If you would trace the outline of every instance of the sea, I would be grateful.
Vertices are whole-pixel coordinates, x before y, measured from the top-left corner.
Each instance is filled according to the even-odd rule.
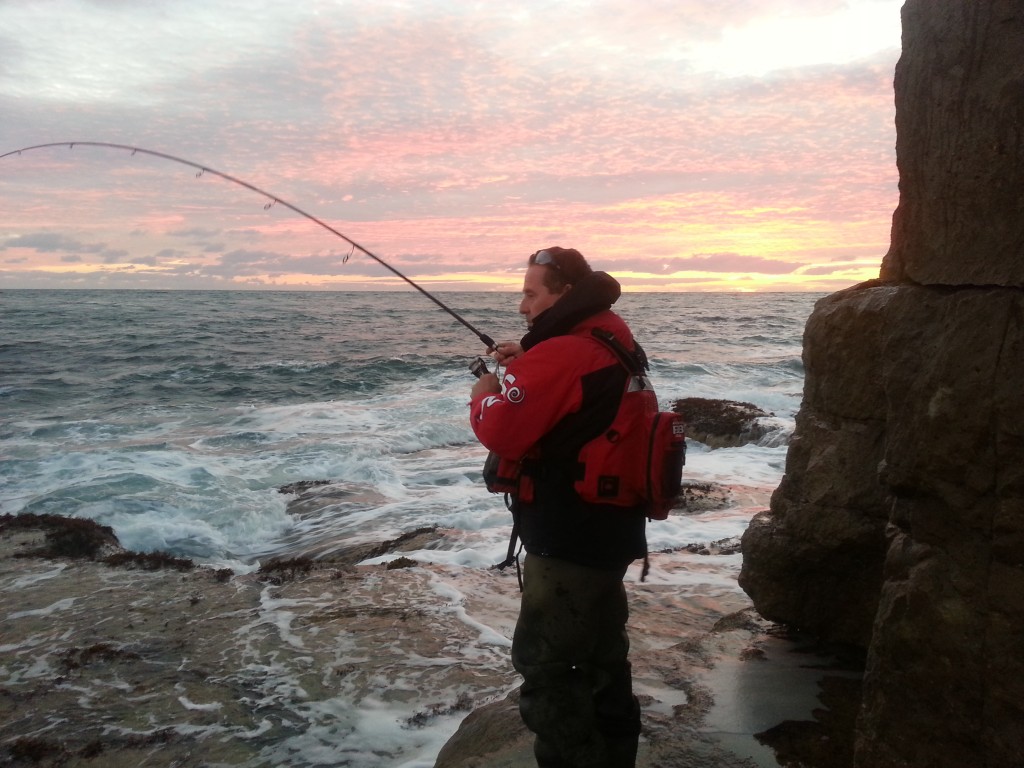
[[[449,532],[441,549],[400,554],[461,569],[487,569],[505,556],[511,520],[502,499],[485,491],[480,475],[486,452],[476,441],[467,420],[472,361],[486,350],[472,331],[417,291],[358,292],[82,290],[0,290],[0,514],[54,514],[90,519],[113,528],[124,548],[143,552],[160,551],[244,574],[273,558],[314,551],[323,556],[358,543],[386,541],[418,528],[439,527]],[[768,413],[768,433],[755,444],[715,450],[689,439],[685,482],[748,489],[765,499],[780,480],[803,389],[802,334],[819,293],[624,293],[616,305],[649,355],[653,383],[664,408],[686,396],[750,402]],[[739,500],[734,505],[648,524],[651,552],[739,537],[759,507]],[[499,341],[517,339],[526,331],[514,292],[437,293],[437,298],[473,327]],[[336,504],[295,515],[290,485],[318,480],[340,485],[352,492]],[[724,589],[735,590],[740,554],[724,559]]]

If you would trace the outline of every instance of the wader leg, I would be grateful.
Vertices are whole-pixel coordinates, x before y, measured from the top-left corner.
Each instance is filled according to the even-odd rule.
[[[625,569],[610,571],[586,568],[562,560],[526,555],[521,611],[513,639],[512,658],[515,669],[524,677],[519,706],[525,724],[536,734],[535,753],[540,768],[633,768],[640,729],[639,705],[632,693],[631,674],[627,657],[629,644],[625,628],[628,612],[622,579]]]

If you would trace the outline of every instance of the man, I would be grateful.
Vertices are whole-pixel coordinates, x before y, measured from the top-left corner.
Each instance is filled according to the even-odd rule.
[[[594,271],[576,249],[549,247],[530,256],[519,311],[525,316],[529,330],[520,343],[500,343],[493,355],[508,367],[501,383],[493,373],[482,376],[472,388],[471,424],[481,444],[520,471],[512,505],[516,529],[526,551],[521,609],[513,639],[512,662],[524,679],[519,706],[524,722],[536,736],[534,750],[539,768],[622,768],[634,766],[640,729],[639,705],[633,694],[625,624],[629,614],[622,579],[629,564],[646,554],[644,509],[585,502],[574,490],[580,447],[607,430],[619,408],[628,374],[613,352],[592,334],[593,328],[608,331],[627,349],[641,354],[626,323],[609,308],[620,296],[620,285],[606,273]]]

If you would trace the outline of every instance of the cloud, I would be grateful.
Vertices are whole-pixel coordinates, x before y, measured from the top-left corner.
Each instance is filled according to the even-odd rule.
[[[200,227],[193,227],[189,228],[172,229],[167,232],[168,236],[194,239],[199,240],[203,240],[221,235],[221,231],[217,229],[211,229]]]
[[[846,273],[852,271],[863,270],[866,266],[872,268],[877,268],[877,263],[866,264],[862,262],[841,262],[829,265],[804,267],[800,270],[802,274],[810,276],[829,276]]]
[[[124,262],[128,260],[129,256],[129,251],[121,249],[112,249],[108,250],[105,250],[102,255],[104,263],[109,264]]]
[[[181,258],[187,255],[187,252],[179,249],[167,248],[161,250],[154,255],[155,258],[162,260],[174,259]]]
[[[27,248],[46,253],[73,252],[89,252],[94,253],[104,248],[103,244],[87,244],[69,236],[50,232],[40,232],[17,236],[10,238],[0,245],[0,249],[15,248]]]
[[[587,248],[610,269],[658,277],[667,268],[728,276],[727,266],[766,278],[816,266],[835,253],[856,260],[885,250],[896,200],[892,84],[900,28],[898,0],[766,0],[762,3],[640,0],[568,4],[468,4],[451,1],[401,5],[234,3],[191,0],[169,4],[51,2],[0,5],[0,150],[66,138],[131,143],[205,163],[289,200],[417,277],[516,281],[517,266],[530,251],[554,240]],[[153,265],[243,281],[279,274],[333,282],[385,278],[383,269],[364,257],[339,268],[347,246],[282,206],[263,211],[264,198],[250,191],[156,158],[79,147],[1,159],[0,206],[18,234],[0,232],[0,249],[26,251],[41,270],[63,253],[119,264]],[[837,28],[848,32],[842,46],[816,46]]]
[[[82,263],[97,258],[104,263],[113,263],[124,260],[128,255],[128,251],[109,247],[104,243],[87,243],[67,235],[54,232],[39,232],[12,237],[0,244],[0,251],[11,249],[21,249],[30,250],[37,254],[61,254],[59,260],[63,263]]]
[[[803,266],[798,261],[781,261],[732,253],[722,253],[720,254],[696,254],[688,258],[674,259],[665,264],[664,270],[730,273],[789,274]]]

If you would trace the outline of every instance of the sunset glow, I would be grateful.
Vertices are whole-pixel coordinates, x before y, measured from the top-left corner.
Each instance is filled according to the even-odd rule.
[[[877,276],[897,200],[892,80],[899,52],[901,3],[894,0],[773,0],[740,6],[691,0],[493,4],[320,2],[285,4],[196,0],[168,5],[59,1],[0,4],[0,154],[48,142],[96,141],[132,145],[175,155],[246,180],[326,221],[430,290],[519,290],[526,256],[545,245],[574,246],[633,291],[833,291]],[[356,251],[312,222],[243,188],[172,162],[123,151],[81,146],[37,150],[0,159],[0,287],[406,290],[404,282]]]

